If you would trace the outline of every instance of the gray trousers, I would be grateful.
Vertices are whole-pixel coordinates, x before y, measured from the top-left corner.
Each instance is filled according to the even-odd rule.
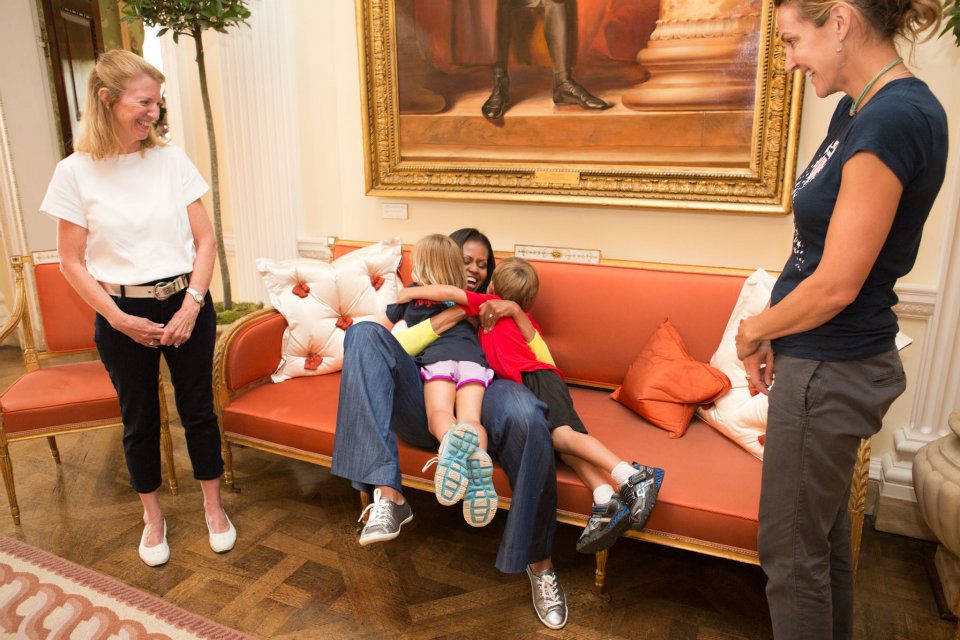
[[[853,632],[853,581],[849,514],[847,509],[852,473],[860,440],[871,437],[881,428],[883,415],[907,385],[897,350],[863,359],[837,362],[809,360],[778,354],[775,359],[775,383],[771,389],[760,498],[758,546],[761,565],[768,578],[766,591],[776,640],[849,640]]]

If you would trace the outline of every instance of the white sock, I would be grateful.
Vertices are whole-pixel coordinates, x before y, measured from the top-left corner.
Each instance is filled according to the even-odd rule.
[[[604,504],[610,501],[614,494],[615,493],[613,487],[608,484],[603,484],[594,489],[593,494],[593,499],[595,504]]]
[[[623,486],[636,471],[637,470],[625,461],[621,461],[611,470],[611,475],[619,487],[619,486]]]

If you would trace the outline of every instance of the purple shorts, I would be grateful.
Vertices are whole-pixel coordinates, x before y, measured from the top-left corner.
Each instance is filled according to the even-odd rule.
[[[468,361],[458,361],[447,360],[426,365],[421,368],[421,377],[424,381],[441,380],[447,380],[455,382],[458,390],[465,384],[474,383],[482,384],[484,388],[488,387],[494,376],[493,371],[476,363]]]

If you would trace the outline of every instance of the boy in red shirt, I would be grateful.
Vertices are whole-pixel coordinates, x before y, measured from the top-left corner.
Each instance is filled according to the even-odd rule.
[[[578,552],[594,553],[607,548],[632,525],[637,531],[643,528],[655,503],[664,470],[621,460],[596,438],[590,436],[576,412],[566,384],[539,332],[539,327],[527,312],[538,293],[539,282],[535,269],[528,261],[518,258],[508,258],[498,263],[486,295],[440,285],[419,287],[413,292],[418,299],[458,303],[476,317],[483,303],[494,298],[515,302],[510,317],[501,317],[490,331],[480,330],[478,337],[489,365],[499,377],[515,381],[527,387],[546,405],[555,450],[593,492],[594,503],[591,517],[577,544]],[[408,295],[405,290],[400,293],[398,303],[405,302]],[[617,483],[619,494],[608,481],[610,476]]]

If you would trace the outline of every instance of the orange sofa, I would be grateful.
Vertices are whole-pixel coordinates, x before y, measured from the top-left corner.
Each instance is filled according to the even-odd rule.
[[[707,362],[718,344],[748,271],[694,268],[611,261],[598,265],[534,261],[540,277],[541,289],[532,311],[558,364],[567,377],[574,403],[589,431],[623,458],[666,469],[657,504],[644,531],[627,533],[630,537],[750,563],[757,563],[757,539],[761,462],[697,418],[683,437],[675,439],[610,398],[609,391],[620,384],[630,364],[661,321],[669,317],[693,357]],[[270,383],[268,376],[277,367],[285,320],[276,310],[266,309],[244,319],[220,340],[215,358],[215,401],[222,431],[227,484],[233,483],[230,444],[240,444],[328,466],[332,457],[340,373]],[[566,466],[558,464],[558,520],[582,527],[591,510],[591,493]],[[416,449],[399,441],[404,485],[432,492],[432,471],[421,472],[422,465],[436,452]],[[855,472],[850,505],[854,521],[854,558],[858,552],[868,469],[869,445],[864,442]],[[497,467],[494,480],[503,507],[509,508],[510,489],[504,472]],[[597,553],[596,585],[604,587],[606,552]],[[339,241],[334,247],[335,258],[363,244]],[[405,282],[409,282],[409,263],[406,251],[400,271]]]

